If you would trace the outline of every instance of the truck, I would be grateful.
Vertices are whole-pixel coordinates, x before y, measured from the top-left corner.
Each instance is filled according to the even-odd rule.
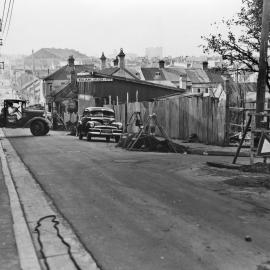
[[[52,125],[50,120],[45,110],[38,108],[27,108],[26,104],[27,104],[26,100],[18,99],[5,99],[3,103],[3,107],[0,114],[0,127],[15,128],[30,128],[31,133],[35,136],[43,136],[47,134],[49,130]]]

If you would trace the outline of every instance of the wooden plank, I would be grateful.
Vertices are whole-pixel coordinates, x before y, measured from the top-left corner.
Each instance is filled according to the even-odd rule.
[[[141,118],[144,124],[145,120],[144,122],[145,116],[147,113],[148,102],[140,102],[140,112]]]
[[[179,114],[178,112],[179,118],[179,139],[184,139],[184,119],[183,121],[184,115],[183,100],[183,98],[181,97],[178,98],[179,104]]]
[[[208,142],[206,143],[211,144],[214,142],[213,133],[213,110],[212,110],[214,99],[210,98],[212,97],[207,97],[208,109]]]
[[[201,118],[200,108],[199,104],[201,99],[197,97],[196,97],[194,98],[193,99],[193,103],[194,109],[193,107],[194,113],[194,119],[195,123],[194,121],[195,127],[194,132],[199,138],[200,134],[200,130]]]
[[[202,127],[201,125],[202,132],[202,136],[201,141],[205,143],[207,139],[207,123],[206,108],[206,103],[204,99],[202,99],[202,115],[201,113],[202,120],[201,118],[202,122]]]
[[[189,101],[188,103],[189,98],[185,97],[184,100],[184,121],[185,125],[184,134],[184,139],[188,139],[189,135],[189,113],[188,109],[189,105]]]
[[[187,135],[187,139],[189,137],[192,132],[193,125],[192,118],[192,98],[188,98],[187,101],[187,108],[186,106],[187,116],[188,127],[187,131],[188,131],[186,135]]]
[[[220,101],[218,104],[217,124],[218,126],[218,143],[219,145],[223,145],[225,140],[225,131],[226,133],[225,126],[225,118],[226,112],[225,114],[226,106],[225,101]]]
[[[214,141],[217,146],[218,144],[218,126],[219,128],[218,121],[218,116],[219,118],[218,109],[218,102],[219,104],[218,100],[214,100],[214,101],[213,105],[214,104],[212,112],[213,118],[213,129]]]
[[[199,130],[198,134],[200,142],[201,140],[202,142],[203,134],[203,129],[205,124],[205,120],[203,116],[203,100],[202,98],[198,98],[199,116],[200,117],[199,120],[198,126]]]

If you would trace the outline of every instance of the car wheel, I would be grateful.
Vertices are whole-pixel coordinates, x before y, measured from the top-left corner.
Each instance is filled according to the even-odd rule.
[[[46,135],[49,131],[50,129],[48,123],[45,128],[45,134],[43,135]]]
[[[87,141],[91,141],[91,135],[87,134]]]
[[[106,142],[110,142],[110,137],[108,135],[106,138]]]
[[[30,128],[31,133],[35,136],[43,136],[47,134],[46,132],[47,130],[45,126],[45,123],[43,121],[39,120],[36,120],[31,123]]]

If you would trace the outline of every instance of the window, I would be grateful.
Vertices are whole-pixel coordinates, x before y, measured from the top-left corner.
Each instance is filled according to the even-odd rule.
[[[157,76],[160,76],[160,72],[155,72],[156,77]]]
[[[205,91],[205,93],[208,93],[208,88],[206,88]]]
[[[199,87],[197,91],[199,94],[201,92]]]
[[[101,117],[114,118],[115,116],[114,112],[104,110],[100,110],[88,111],[87,110],[83,112],[83,116],[92,117]]]

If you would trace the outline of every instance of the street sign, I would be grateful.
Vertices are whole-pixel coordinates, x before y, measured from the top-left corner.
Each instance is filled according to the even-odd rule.
[[[111,82],[114,80],[111,78],[77,78],[77,82]]]
[[[262,133],[257,150],[257,156],[261,156],[265,157],[269,156],[270,158],[270,139],[269,135],[268,135],[264,133]]]

